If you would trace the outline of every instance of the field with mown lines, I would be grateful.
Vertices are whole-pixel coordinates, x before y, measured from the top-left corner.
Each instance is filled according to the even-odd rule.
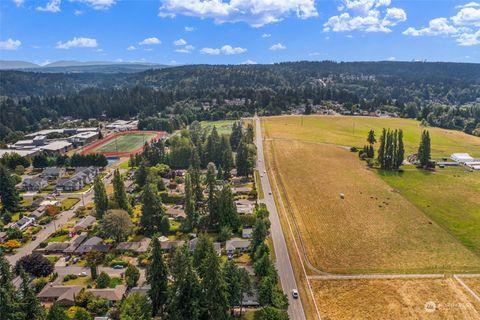
[[[266,141],[266,150],[267,160],[285,189],[282,196],[291,205],[293,217],[298,224],[308,258],[315,267],[323,271],[338,273],[366,273],[379,272],[412,273],[449,271],[460,272],[480,270],[480,258],[463,246],[454,237],[432,222],[416,207],[381,179],[374,170],[369,170],[356,156],[345,148],[319,143],[275,139]],[[276,125],[267,120],[265,125],[268,137],[275,137],[270,129]],[[340,198],[340,193],[345,193],[345,199]]]
[[[473,299],[469,294],[464,292],[458,283],[453,278],[443,279],[357,280],[339,280],[313,281],[312,284],[316,293],[316,299],[322,314],[322,319],[363,319],[367,320],[388,319],[426,319],[430,320],[457,319],[471,320],[480,318],[480,304]],[[428,311],[425,308],[426,303],[434,307]]]

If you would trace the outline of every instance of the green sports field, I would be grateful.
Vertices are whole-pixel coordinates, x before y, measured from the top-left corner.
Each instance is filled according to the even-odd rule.
[[[131,152],[143,146],[145,142],[149,141],[157,135],[154,133],[132,133],[118,136],[104,144],[101,145],[94,149],[93,152],[103,153],[110,152]]]

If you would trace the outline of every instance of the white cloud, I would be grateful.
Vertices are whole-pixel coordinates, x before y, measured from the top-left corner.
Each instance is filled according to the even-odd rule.
[[[432,35],[430,36],[439,35],[445,35],[454,34],[458,32],[457,28],[449,24],[448,18],[437,18],[429,21],[429,26],[424,28],[418,29],[411,27],[407,28],[403,33],[405,35],[413,36],[417,36]]]
[[[247,50],[246,48],[237,47],[233,47],[230,45],[225,45],[220,48],[211,48],[205,47],[207,48],[203,48],[199,51],[203,54],[212,55],[220,55],[218,54],[231,55],[242,54],[248,51]]]
[[[190,32],[194,31],[194,28],[193,27],[185,26],[184,29],[186,32]]]
[[[173,42],[175,46],[183,46],[187,44],[187,43],[184,39],[180,38],[181,39],[176,40]]]
[[[19,40],[14,40],[10,38],[4,41],[0,41],[0,50],[16,50],[21,46],[22,42]]]
[[[158,38],[154,37],[148,37],[150,38],[146,38],[138,43],[140,45],[152,45],[161,44],[161,42]]]
[[[319,52],[311,52],[307,55],[312,56],[318,56],[322,54]]]
[[[73,39],[63,43],[61,41],[57,42],[56,48],[60,49],[81,48],[94,48],[98,46],[96,39],[91,38],[79,37],[80,38],[74,37]]]
[[[74,11],[74,15],[78,16],[83,14],[83,11],[77,9]]]
[[[45,6],[45,7],[38,6],[36,9],[36,10],[46,12],[51,12],[53,13],[60,12],[60,5],[61,1],[59,0],[50,0]]]
[[[13,1],[17,7],[21,6],[24,2],[24,0],[13,0]]]
[[[134,46],[132,45],[131,45],[127,47],[126,50],[131,51],[138,49]]]
[[[207,48],[203,48],[199,51],[203,54],[212,55],[219,55],[220,53],[220,49],[216,48],[211,48],[205,47]]]
[[[323,30],[327,32],[331,31],[336,32],[361,31],[368,32],[392,32],[391,27],[407,20],[407,14],[403,9],[394,7],[390,8],[391,0],[344,0],[338,9],[342,11],[339,15],[331,16],[323,26]]]
[[[98,52],[102,52],[105,51],[101,48],[99,48],[94,51]]]
[[[420,28],[408,27],[403,33],[404,35],[417,37],[420,36],[448,36],[454,38],[460,46],[472,46],[480,44],[480,9],[474,8],[480,6],[477,2],[471,2],[464,5],[454,7],[458,10],[457,14],[449,18],[441,17],[430,20],[428,27]]]
[[[98,10],[106,10],[110,8],[112,6],[116,4],[116,0],[72,0],[79,2],[84,3],[92,7],[93,9]]]
[[[458,9],[472,7],[480,7],[480,3],[474,2],[471,2],[467,3],[463,5],[459,5],[454,8]]]
[[[247,60],[242,62],[241,64],[250,65],[257,64],[257,62],[249,59]]]
[[[271,34],[264,33],[263,35],[262,33],[262,38],[270,38],[271,36]]]
[[[244,22],[254,27],[259,27],[268,24],[280,21],[287,15],[294,13],[298,18],[305,19],[319,15],[315,7],[315,0],[232,0],[228,1],[218,0],[164,0],[159,10],[159,16],[164,17],[173,17],[177,14],[202,18],[212,18],[216,23],[235,22]]]
[[[474,33],[462,33],[457,39],[457,43],[461,46],[471,46],[480,44],[480,30],[478,30]]]
[[[284,44],[278,43],[273,45],[268,49],[271,50],[275,51],[278,50],[282,50],[286,49],[286,46],[282,45]]]
[[[176,49],[175,52],[184,53],[191,53],[194,49],[195,48],[191,45],[186,45],[182,48]]]
[[[46,59],[48,60],[46,60],[37,64],[41,65],[39,66],[44,66],[51,63],[50,60]]]
[[[246,48],[237,47],[233,47],[229,45],[225,45],[221,48],[221,52],[226,55],[231,55],[242,54],[248,51],[247,50]]]
[[[396,57],[392,56],[387,59],[389,61],[396,61]]]

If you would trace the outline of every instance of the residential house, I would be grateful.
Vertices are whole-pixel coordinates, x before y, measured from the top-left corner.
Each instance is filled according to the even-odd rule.
[[[69,247],[70,245],[70,243],[66,242],[50,242],[46,247],[41,250],[44,254],[54,254],[63,253],[65,249]]]
[[[248,187],[244,187],[238,186],[240,187],[234,187],[232,191],[233,191],[234,194],[241,195],[248,195],[251,191],[252,189]]]
[[[186,219],[186,214],[183,208],[182,207],[177,205],[178,206],[172,206],[167,208],[166,213],[169,216],[176,220],[182,220]]]
[[[31,177],[33,178],[28,178],[24,179],[20,188],[24,191],[38,191],[48,186],[48,181],[45,179],[41,177]]]
[[[96,218],[94,216],[88,215],[79,221],[78,221],[73,228],[74,231],[77,232],[85,230],[96,222]]]
[[[24,217],[20,219],[13,225],[14,228],[18,228],[21,231],[23,231],[35,223],[35,219],[28,217]]]
[[[87,289],[86,291],[91,293],[93,296],[107,299],[110,303],[112,305],[116,303],[122,299],[126,291],[127,287],[124,285],[118,285],[114,288],[96,289]]]
[[[132,251],[138,253],[143,253],[147,251],[151,242],[151,238],[145,238],[138,242],[120,242],[115,249],[118,251]]]
[[[237,207],[237,212],[240,214],[252,214],[254,210],[255,206],[255,202],[251,201],[247,199],[240,199],[235,201],[236,209]]]
[[[82,289],[82,286],[74,286],[54,285],[51,283],[45,286],[40,292],[37,296],[41,302],[41,303],[46,304],[51,304],[55,302],[59,305],[65,307],[69,307],[74,305],[75,301],[75,297],[79,294]]]
[[[109,248],[104,242],[101,238],[95,236],[82,243],[74,252],[77,254],[84,254],[89,252],[93,250],[96,250],[105,253],[109,251]]]
[[[83,233],[73,238],[69,243],[70,245],[64,251],[65,254],[73,254],[80,245],[86,240],[88,236],[87,233]]]
[[[44,216],[46,212],[46,208],[45,206],[41,206],[39,207],[29,215],[29,217],[35,219],[38,223],[38,220]]]
[[[251,241],[238,238],[233,238],[231,239],[226,241],[226,250],[227,254],[232,254],[236,252],[245,252],[248,250]]]
[[[86,168],[82,167],[77,168],[73,176],[66,178],[60,180],[57,185],[56,188],[60,190],[67,191],[78,191],[86,185],[92,183],[95,177],[99,172],[99,168],[94,166]]]
[[[171,249],[183,246],[185,243],[185,241],[181,240],[168,240],[166,241],[160,242],[161,248],[162,250],[167,251],[171,250]]]
[[[250,238],[252,237],[253,229],[250,227],[244,227],[242,230],[242,238]]]
[[[129,294],[137,293],[141,295],[146,296],[151,287],[149,284],[144,284],[144,285],[131,288]]]
[[[61,167],[48,167],[44,169],[41,176],[49,180],[55,180],[62,177],[65,173],[66,172],[65,168]]]

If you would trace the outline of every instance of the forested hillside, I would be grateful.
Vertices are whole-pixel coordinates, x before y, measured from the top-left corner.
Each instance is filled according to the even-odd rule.
[[[157,118],[170,118],[174,115],[190,119],[221,118],[237,118],[244,114],[252,114],[255,110],[265,114],[276,114],[307,105],[322,105],[326,102],[340,104],[349,109],[359,109],[368,111],[385,110],[407,117],[424,120],[432,125],[463,130],[469,133],[474,133],[480,122],[480,64],[405,62],[358,62],[340,63],[325,61],[321,62],[298,62],[267,65],[190,65],[128,74],[124,73],[109,74],[91,73],[74,74],[7,71],[0,72],[0,94],[2,98],[0,114],[0,140],[4,140],[15,131],[28,131],[38,129],[40,121],[44,118],[53,121],[63,116],[87,119],[105,114],[107,118],[124,118],[139,115],[150,128],[164,127]],[[236,98],[240,103],[228,103]]]

